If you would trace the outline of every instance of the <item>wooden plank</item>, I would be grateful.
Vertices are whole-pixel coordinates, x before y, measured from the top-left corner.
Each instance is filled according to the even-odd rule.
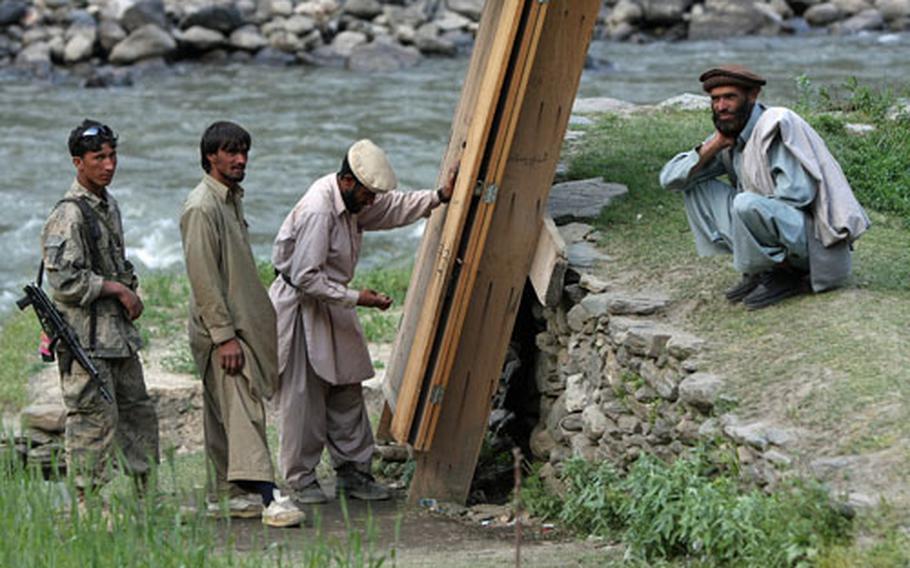
[[[546,216],[543,221],[543,227],[540,233],[529,272],[529,279],[539,302],[546,307],[553,307],[558,304],[562,294],[565,273],[568,267],[565,242],[551,217]]]
[[[458,281],[454,283],[454,292],[448,302],[447,317],[438,330],[434,347],[437,351],[436,364],[424,372],[429,373],[429,392],[423,395],[433,394],[419,419],[420,423],[411,441],[416,450],[428,450],[432,444],[442,401],[456,354],[457,340],[461,333],[477,272],[478,263],[485,244],[496,203],[495,195],[486,195],[486,191],[497,188],[501,184],[508,154],[511,147],[547,10],[547,4],[532,1],[525,6],[520,36],[516,41],[508,86],[500,104],[497,129],[492,140],[488,159],[489,166],[483,185],[485,194],[479,202],[472,225],[465,237],[464,254],[458,257],[461,264]]]
[[[433,273],[436,252],[439,248],[447,210],[445,206],[434,211],[427,224],[417,255],[404,305],[404,315],[398,331],[383,383],[383,390],[392,411],[396,410],[398,395],[403,379],[405,369],[417,329],[417,324],[425,298],[424,292]],[[463,85],[462,94],[453,119],[449,145],[442,161],[437,186],[442,184],[449,167],[457,161],[463,151],[469,129],[472,123],[480,92],[481,80],[490,61],[489,57],[504,4],[497,2],[486,2]]]
[[[481,257],[453,367],[436,428],[439,433],[429,451],[417,453],[417,470],[408,496],[412,502],[424,497],[463,503],[467,497],[488,420],[492,394],[496,388],[546,207],[547,197],[596,18],[600,8],[600,0],[551,1],[504,174],[486,244]]]
[[[399,441],[407,440],[422,390],[422,384],[442,304],[443,295],[452,271],[455,255],[470,205],[496,109],[495,105],[505,80],[511,49],[519,24],[523,0],[503,0],[503,11],[489,55],[489,63],[482,78],[478,98],[479,104],[469,128],[464,152],[454,194],[447,211],[435,265],[424,292],[425,298],[419,317],[398,396],[395,414],[392,421],[391,432]]]
[[[389,403],[385,401],[376,430],[375,439],[377,443],[388,443],[394,440],[390,430],[392,418],[392,412]]]

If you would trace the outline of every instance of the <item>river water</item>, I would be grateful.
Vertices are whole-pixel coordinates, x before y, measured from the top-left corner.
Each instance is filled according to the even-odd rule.
[[[197,145],[204,127],[216,119],[235,120],[252,132],[253,146],[247,171],[245,203],[255,254],[267,259],[272,239],[285,215],[313,179],[336,169],[347,146],[355,139],[368,136],[385,148],[405,189],[433,186],[468,61],[464,59],[427,59],[416,68],[389,74],[357,74],[334,69],[189,64],[141,77],[132,88],[82,89],[75,82],[28,80],[0,74],[0,158],[5,178],[0,200],[0,314],[9,310],[25,282],[33,277],[39,261],[38,235],[49,210],[70,186],[74,172],[65,145],[69,130],[87,116],[109,123],[120,134],[119,169],[110,189],[121,203],[129,255],[141,272],[152,270],[182,271],[178,221],[182,199],[201,177]],[[716,62],[743,62],[770,79],[763,100],[790,103],[796,95],[795,77],[805,74],[816,85],[836,85],[853,76],[872,84],[905,82],[910,75],[910,36],[905,34],[848,37],[768,38],[640,45],[595,42],[590,55],[608,63],[584,73],[579,97],[608,96],[639,103],[653,103],[684,92],[698,92],[697,74]],[[422,224],[403,229],[366,235],[362,267],[406,262],[415,252]]]

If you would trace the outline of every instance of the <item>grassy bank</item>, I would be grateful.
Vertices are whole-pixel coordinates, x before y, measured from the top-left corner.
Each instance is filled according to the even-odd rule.
[[[860,477],[871,495],[882,495],[886,507],[860,521],[859,530],[874,544],[868,549],[834,547],[826,566],[910,564],[910,546],[900,527],[908,526],[906,473],[910,458],[905,449],[910,441],[910,343],[910,131],[910,116],[895,121],[885,117],[899,92],[874,92],[852,83],[838,89],[819,90],[804,82],[800,111],[827,141],[873,221],[873,228],[856,243],[853,277],[847,286],[831,293],[801,297],[755,313],[724,301],[722,291],[738,279],[727,257],[697,258],[680,196],[663,190],[658,185],[659,170],[672,156],[701,142],[713,129],[708,112],[667,111],[623,117],[605,116],[590,128],[569,169],[572,179],[597,176],[628,185],[630,193],[604,210],[596,223],[603,236],[601,243],[611,260],[602,274],[631,288],[660,288],[674,299],[668,317],[710,341],[702,368],[725,377],[728,392],[739,402],[733,412],[746,419],[778,423],[798,433],[792,451],[803,464],[819,457],[846,457],[864,465],[844,473],[843,485]],[[849,123],[871,124],[875,129],[863,134],[852,133]],[[900,503],[889,510],[887,502]]]
[[[137,323],[148,353],[153,349],[162,356],[161,364],[166,371],[184,374],[196,374],[195,366],[187,344],[186,328],[190,287],[185,274],[153,272],[142,274],[140,293],[146,309]],[[26,391],[29,377],[42,367],[37,352],[40,327],[32,311],[12,313],[0,326],[0,412],[12,412],[26,404]],[[357,288],[370,287],[389,295],[394,299],[393,308],[386,312],[357,308],[365,334],[369,342],[391,342],[395,337],[410,276],[410,266],[396,268],[381,268],[357,274],[351,286]],[[261,280],[267,287],[275,277],[270,264],[263,262],[259,264]]]
[[[388,564],[395,550],[375,550],[373,530],[369,521],[361,528],[349,524],[344,538],[325,538],[320,531],[278,530],[283,538],[278,539],[264,527],[243,534],[250,541],[239,547],[234,532],[227,521],[217,522],[207,517],[205,509],[187,508],[186,503],[203,502],[202,492],[186,482],[180,470],[187,466],[169,457],[153,477],[152,486],[161,487],[140,500],[129,482],[121,477],[99,494],[89,494],[84,513],[76,514],[75,490],[70,477],[49,484],[37,473],[23,468],[11,451],[0,451],[0,561],[0,565],[19,568],[68,567],[226,567],[291,566],[320,567],[376,567]]]
[[[625,475],[618,473],[609,462],[592,463],[576,459],[565,463],[559,496],[549,492],[537,474],[529,477],[523,499],[529,511],[536,516],[556,521],[577,533],[621,541],[627,548],[626,557],[646,565],[664,561],[684,560],[700,565],[759,566],[790,566],[814,562],[849,539],[850,523],[833,507],[826,491],[814,483],[793,483],[770,496],[757,490],[743,491],[735,480],[735,471],[723,470],[718,474],[718,456],[697,453],[670,465],[650,456],[641,457]],[[729,456],[726,462],[735,465],[735,457]]]

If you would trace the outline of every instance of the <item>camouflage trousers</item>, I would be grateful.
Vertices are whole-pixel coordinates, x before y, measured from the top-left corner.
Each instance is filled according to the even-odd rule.
[[[102,484],[108,480],[110,468],[117,462],[129,475],[140,476],[149,471],[153,463],[157,463],[159,458],[158,420],[155,408],[146,391],[142,368],[138,356],[108,359],[92,358],[101,378],[116,400],[112,405],[103,399],[96,384],[92,382],[89,375],[77,362],[73,362],[69,370],[61,368],[61,386],[67,411],[65,433],[66,459],[68,470],[74,472],[77,486],[87,488]]]

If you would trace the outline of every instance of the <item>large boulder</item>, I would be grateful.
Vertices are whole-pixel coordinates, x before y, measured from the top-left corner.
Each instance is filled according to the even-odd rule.
[[[38,41],[28,45],[19,52],[16,57],[16,64],[20,66],[41,66],[50,65],[51,61],[51,49],[49,43],[42,41]]]
[[[549,214],[557,224],[564,224],[572,220],[585,219],[596,219],[600,214],[602,208],[607,207],[614,198],[628,193],[628,188],[624,185],[605,182],[602,178],[582,179],[555,184],[551,189],[548,201],[548,210]]]
[[[190,13],[181,20],[180,27],[186,29],[196,26],[207,28],[218,31],[225,34],[229,34],[244,24],[244,19],[239,9],[234,5],[209,5]]]
[[[303,36],[316,29],[316,23],[313,18],[306,16],[296,14],[284,20],[283,25],[284,30],[298,36]]]
[[[95,34],[76,34],[66,42],[63,54],[64,63],[71,64],[89,59],[94,52],[95,38]]]
[[[109,62],[120,65],[129,64],[145,59],[170,55],[177,47],[176,41],[170,34],[160,27],[154,24],[147,24],[132,32],[129,36],[114,47],[109,56]]]
[[[193,26],[189,28],[176,33],[175,38],[182,47],[197,51],[208,51],[222,46],[227,43],[227,39],[225,35],[219,31],[205,27],[199,26]]]
[[[875,7],[882,15],[885,20],[889,22],[904,19],[910,17],[910,0],[876,0]]]
[[[297,5],[294,9],[294,13],[310,17],[319,22],[324,23],[331,19],[340,8],[339,4],[337,0],[305,0]]]
[[[683,17],[692,5],[693,0],[640,0],[639,4],[641,5],[643,19],[650,24],[660,25],[673,24],[682,21]]]
[[[830,0],[843,13],[850,16],[858,14],[873,7],[873,3],[872,0]]]
[[[29,3],[23,0],[4,0],[0,2],[0,26],[7,26],[17,24],[23,19],[28,12]]]
[[[348,31],[344,31],[335,36],[330,46],[333,51],[339,56],[345,58],[350,57],[354,49],[369,42],[367,36],[363,32]]]
[[[102,19],[98,27],[98,40],[101,46],[104,50],[109,51],[116,45],[122,41],[127,37],[127,33],[119,23],[112,19]]]
[[[751,3],[744,4],[720,0],[706,3],[704,10],[692,10],[688,36],[689,40],[714,39],[753,34],[761,29],[766,23],[766,16],[754,8]]]
[[[447,0],[446,4],[448,9],[476,21],[480,19],[483,10],[484,0]]]
[[[47,403],[45,404],[33,404],[23,409],[20,415],[20,421],[23,428],[28,429],[36,429],[49,434],[58,434],[63,433],[65,424],[66,410],[62,404],[55,404]]]
[[[417,65],[421,58],[420,52],[416,48],[403,46],[389,39],[378,39],[368,44],[360,45],[354,48],[347,62],[347,67],[354,71],[381,72],[388,72],[410,67]]]
[[[804,18],[810,25],[818,27],[824,27],[841,19],[844,15],[837,6],[830,2],[826,2],[810,7],[804,14]]]
[[[268,40],[262,35],[257,27],[253,25],[247,25],[234,30],[230,35],[229,40],[229,44],[236,49],[253,52],[268,46]]]
[[[343,9],[344,13],[361,19],[370,20],[383,13],[383,8],[379,0],[348,0]]]
[[[120,24],[125,28],[128,33],[150,24],[154,24],[163,30],[169,28],[163,0],[139,0],[125,10],[120,20]]]
[[[438,28],[432,23],[428,22],[416,30],[413,40],[414,45],[423,53],[428,54],[434,54],[451,56],[456,54],[457,48],[454,43],[440,36],[438,32]]]
[[[881,30],[886,25],[883,17],[879,11],[875,9],[867,9],[857,14],[838,24],[835,29],[836,32],[849,34],[867,31]]]

